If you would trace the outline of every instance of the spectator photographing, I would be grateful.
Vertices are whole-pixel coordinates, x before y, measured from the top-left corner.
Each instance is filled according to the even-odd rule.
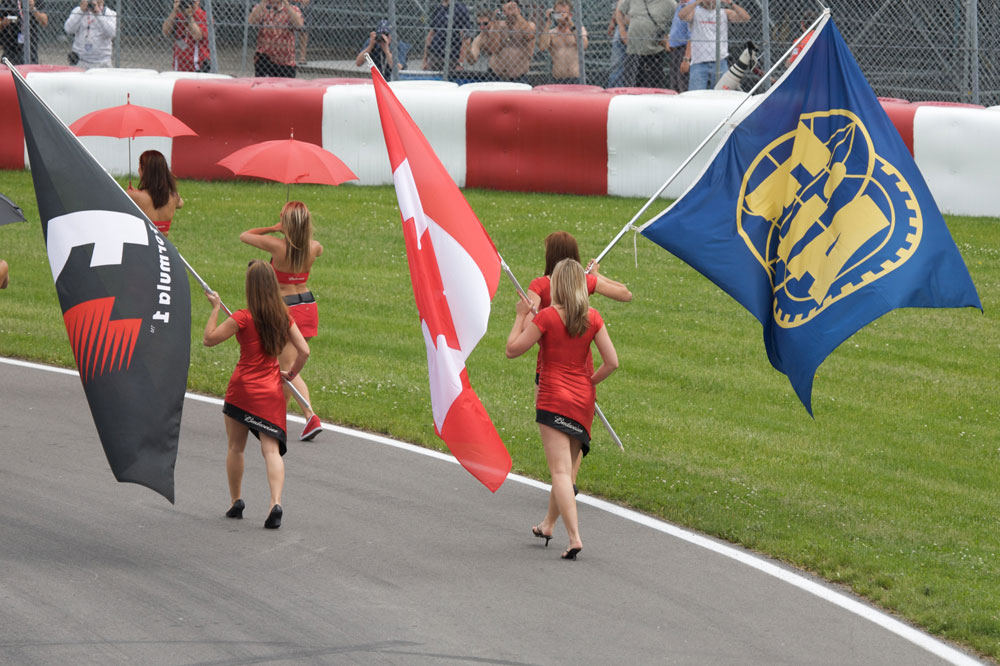
[[[211,65],[206,11],[199,6],[199,0],[174,0],[173,9],[162,25],[163,35],[173,38],[173,71],[191,71],[207,72],[211,71]]]
[[[689,90],[700,90],[714,88],[719,76],[728,70],[728,23],[739,23],[748,21],[751,17],[745,9],[729,0],[722,0],[722,11],[717,11],[716,0],[699,0],[682,8],[677,14],[680,19],[690,24],[689,56]],[[718,41],[719,60],[716,59]]]
[[[255,77],[275,77],[294,78],[296,74],[295,31],[303,26],[304,22],[300,9],[286,0],[263,0],[254,7],[249,16],[248,23],[258,28],[256,50],[254,56]]]
[[[488,50],[491,54],[490,69],[494,78],[498,80],[527,83],[527,76],[534,51],[536,24],[524,18],[518,0],[507,1],[494,13],[489,30]]]
[[[480,9],[477,13],[476,27],[478,31],[475,37],[471,40],[463,68],[465,77],[472,80],[489,80],[489,58],[490,54],[486,49],[490,19],[490,11],[486,9]]]
[[[79,65],[85,69],[111,67],[112,43],[116,34],[117,22],[116,11],[105,7],[104,0],[81,0],[79,6],[73,8],[64,25],[65,32],[74,38],[70,55],[70,64]]]
[[[364,62],[365,55],[369,55],[379,71],[386,80],[390,80],[394,63],[391,47],[391,35],[388,21],[383,19],[369,35],[368,41],[356,58],[355,64],[360,67]],[[405,51],[403,43],[398,43],[397,48],[401,62],[395,69],[399,70],[403,68],[405,60]]]
[[[569,0],[557,0],[552,7],[546,11],[546,26],[552,26],[539,37],[539,51],[549,50],[551,58],[551,70],[552,78],[555,83],[578,83],[580,78],[579,57],[577,37],[578,31],[584,51],[588,46],[587,30],[582,24],[578,30],[574,20]]]
[[[26,40],[26,36],[23,29],[24,25],[21,9],[24,5],[23,0],[5,2],[0,8],[0,48],[5,56],[14,64],[29,64],[25,61],[23,46]],[[48,15],[42,10],[44,5],[43,0],[28,0],[28,8],[30,19],[30,32],[31,54],[30,63],[38,64],[38,46],[41,28],[45,27],[48,23]]]

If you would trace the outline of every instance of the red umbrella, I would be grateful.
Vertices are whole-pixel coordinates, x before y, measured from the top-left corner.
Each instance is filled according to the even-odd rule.
[[[129,139],[129,171],[131,171],[131,140],[138,136],[172,137],[181,136],[197,136],[196,132],[173,115],[153,108],[130,104],[130,95],[127,95],[127,104],[98,110],[79,118],[68,127],[76,136],[103,136]]]
[[[153,108],[131,104],[128,100],[125,105],[97,110],[80,118],[70,125],[69,129],[77,136],[102,136],[131,139],[140,136],[172,137],[181,136],[197,136],[196,132],[173,115]]]
[[[332,153],[315,144],[299,141],[291,138],[257,143],[238,150],[217,162],[237,175],[257,177],[284,183],[288,185],[295,183],[307,183],[336,185],[359,178],[341,160]]]

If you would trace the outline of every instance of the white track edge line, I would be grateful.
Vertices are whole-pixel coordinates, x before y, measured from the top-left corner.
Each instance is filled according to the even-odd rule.
[[[677,538],[748,566],[822,599],[873,623],[956,666],[984,666],[982,662],[944,643],[938,639],[885,613],[793,571],[786,569],[742,549],[713,540],[666,522],[603,500],[580,494],[577,501]],[[323,429],[385,445],[456,464],[458,460],[448,454],[388,438],[384,436],[334,425],[323,423]],[[76,371],[19,360],[0,357],[0,363],[80,377]],[[546,491],[550,490],[550,485],[516,474],[509,474],[507,478],[518,483]],[[223,399],[186,392],[185,398],[222,406]],[[305,424],[305,418],[289,414],[288,420]]]

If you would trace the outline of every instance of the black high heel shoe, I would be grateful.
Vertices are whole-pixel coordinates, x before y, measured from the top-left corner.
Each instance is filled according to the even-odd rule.
[[[264,527],[268,529],[275,529],[279,528],[281,524],[283,511],[281,505],[275,504],[264,523]]]
[[[561,556],[562,559],[569,560],[576,560],[577,554],[581,552],[583,548],[570,548],[565,551]]]
[[[537,526],[532,527],[532,532],[535,537],[540,538],[545,538],[545,547],[548,547],[549,542],[553,537],[551,534],[547,535],[542,532]]]
[[[243,512],[245,508],[245,502],[241,499],[237,499],[233,504],[231,508],[226,512],[225,516],[229,518],[242,519],[243,517]]]

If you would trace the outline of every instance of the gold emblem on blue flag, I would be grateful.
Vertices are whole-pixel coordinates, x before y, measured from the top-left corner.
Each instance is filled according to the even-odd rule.
[[[813,319],[828,307],[892,272],[912,257],[921,240],[923,221],[919,204],[910,186],[897,168],[877,154],[870,135],[861,118],[846,109],[802,114],[796,129],[777,138],[758,154],[744,175],[737,211],[737,224],[740,235],[771,281],[773,292],[773,314],[776,325],[794,328]]]
[[[743,305],[762,325],[765,348],[771,365],[787,375],[798,397],[811,413],[811,389],[816,370],[831,351],[865,325],[896,307],[982,307],[973,283],[937,206],[913,159],[857,65],[833,23],[824,16],[805,50],[785,75],[732,130],[696,182],[673,205],[643,226],[641,233],[691,265]]]

